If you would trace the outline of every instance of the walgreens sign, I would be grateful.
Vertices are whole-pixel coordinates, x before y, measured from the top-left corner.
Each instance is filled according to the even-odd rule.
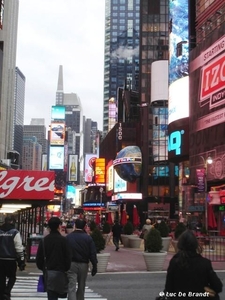
[[[36,171],[14,170],[4,170],[0,172],[0,199],[16,199],[39,200],[49,200],[54,198],[54,194],[55,174],[53,171]]]

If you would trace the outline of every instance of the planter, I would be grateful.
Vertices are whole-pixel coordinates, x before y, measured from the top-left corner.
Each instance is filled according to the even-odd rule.
[[[161,252],[154,253],[148,252],[144,252],[143,254],[147,270],[148,271],[162,271],[163,269],[164,264],[166,259],[167,253],[166,251],[159,251]]]
[[[162,244],[163,246],[162,251],[167,251],[168,252],[171,240],[171,237],[162,237]]]
[[[128,236],[128,241],[130,249],[131,248],[140,248],[141,242],[142,240],[138,237],[135,235],[130,235],[132,236]]]
[[[98,272],[97,270],[98,273],[102,273],[106,272],[109,259],[110,259],[110,253],[98,253],[97,256],[98,261],[97,268]]]
[[[124,247],[127,247],[125,248],[129,247],[129,235],[127,235],[121,234],[121,239]]]

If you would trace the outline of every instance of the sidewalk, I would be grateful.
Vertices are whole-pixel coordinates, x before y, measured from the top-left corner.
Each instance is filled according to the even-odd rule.
[[[146,267],[142,253],[143,253],[143,240],[139,249],[134,248],[124,248],[123,245],[120,245],[120,249],[117,251],[115,251],[115,246],[111,244],[107,245],[103,252],[110,253],[110,258],[107,269],[107,272],[141,272],[146,271]],[[18,275],[23,273],[23,275],[34,273],[41,273],[41,271],[37,269],[36,264],[31,262],[32,263],[27,263],[26,270],[22,272],[18,271]],[[163,272],[167,270],[170,260],[174,254],[174,251],[172,247],[170,247],[163,269]],[[225,261],[220,262],[212,262],[214,270],[225,270]]]

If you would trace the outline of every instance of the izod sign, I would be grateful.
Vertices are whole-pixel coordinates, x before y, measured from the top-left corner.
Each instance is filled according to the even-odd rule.
[[[47,200],[54,199],[55,172],[51,171],[35,171],[13,170],[8,170],[4,171],[0,171],[0,199],[12,199]]]
[[[225,100],[225,91],[224,87],[225,81],[225,57],[224,52],[223,54],[219,56],[215,59],[202,68],[201,78],[200,95],[200,103],[204,102],[205,100],[210,99],[210,108],[223,104]]]

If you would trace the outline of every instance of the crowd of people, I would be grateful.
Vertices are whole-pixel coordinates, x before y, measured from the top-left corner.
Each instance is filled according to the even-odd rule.
[[[96,250],[94,242],[88,231],[89,226],[84,218],[78,218],[69,223],[72,227],[72,232],[65,235],[61,234],[62,220],[57,217],[51,217],[47,223],[48,233],[44,238],[40,240],[36,258],[36,265],[43,273],[50,274],[54,274],[52,278],[49,274],[46,286],[48,300],[57,300],[61,298],[84,300],[85,287],[89,268],[91,263],[92,267],[90,275],[95,276],[98,270],[98,263]],[[196,236],[193,231],[187,228],[180,236],[177,244],[178,252],[174,255],[170,261],[167,272],[165,286],[165,295],[174,299],[187,299],[205,299],[207,295],[213,299],[218,300],[223,287],[222,282],[214,270],[210,260],[203,257]],[[11,300],[11,292],[16,280],[17,267],[22,271],[25,267],[24,251],[21,238],[19,231],[15,227],[15,223],[10,217],[6,217],[5,222],[0,228],[0,300]],[[121,234],[124,230],[117,219],[111,227],[113,242],[116,251],[120,250],[121,238]],[[146,236],[153,226],[157,228],[158,222],[152,223],[150,219],[146,219],[145,223],[141,229],[145,245]],[[60,273],[66,274],[67,285],[64,292],[58,289],[62,283],[58,275]],[[57,271],[54,273],[48,273],[51,271]]]

